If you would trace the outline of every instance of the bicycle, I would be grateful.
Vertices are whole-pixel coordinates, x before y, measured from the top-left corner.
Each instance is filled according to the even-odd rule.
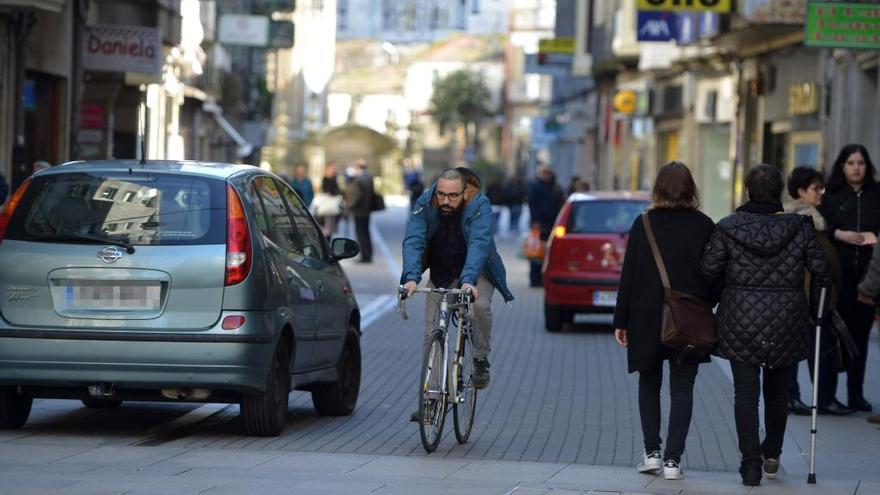
[[[438,315],[434,323],[430,345],[423,358],[419,394],[419,430],[423,447],[429,453],[436,450],[442,435],[449,403],[452,403],[456,440],[461,444],[466,443],[472,430],[477,397],[477,391],[473,384],[472,376],[473,372],[472,333],[473,328],[472,313],[473,296],[470,290],[437,288],[417,288],[415,293],[433,293],[441,295]],[[402,285],[398,289],[398,310],[404,319],[408,319],[405,306],[406,289]],[[449,326],[458,330],[454,334],[454,356],[450,356]],[[455,296],[455,301],[450,303],[449,296]]]

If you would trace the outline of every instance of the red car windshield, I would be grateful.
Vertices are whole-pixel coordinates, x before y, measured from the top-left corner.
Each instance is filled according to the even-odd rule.
[[[596,200],[592,201],[578,201],[571,204],[571,209],[566,227],[567,233],[582,234],[607,234],[612,233],[616,234],[628,232],[635,218],[643,212],[651,203],[647,201],[619,200]]]

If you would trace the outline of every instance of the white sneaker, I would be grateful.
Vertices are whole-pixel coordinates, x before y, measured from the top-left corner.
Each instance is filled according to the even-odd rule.
[[[684,478],[683,472],[678,462],[674,460],[670,459],[666,460],[663,466],[663,474],[665,480],[680,480]]]
[[[637,467],[638,473],[650,473],[652,474],[663,467],[662,459],[660,451],[654,451],[650,453],[644,453],[642,462]]]

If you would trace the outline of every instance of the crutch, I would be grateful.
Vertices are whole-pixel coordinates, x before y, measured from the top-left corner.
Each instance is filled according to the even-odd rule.
[[[826,288],[822,287],[820,293],[819,307],[817,318],[815,341],[815,348],[813,372],[812,403],[811,443],[810,467],[807,482],[807,484],[816,484],[815,464],[817,429],[818,389],[819,380],[820,346]]]

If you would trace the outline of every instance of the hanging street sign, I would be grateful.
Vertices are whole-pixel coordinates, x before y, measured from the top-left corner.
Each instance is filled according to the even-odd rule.
[[[807,19],[805,25],[805,44],[809,46],[826,47],[851,48],[880,49],[880,4],[823,2],[809,2],[807,12]]]
[[[677,38],[677,14],[672,12],[639,11],[637,17],[637,41],[643,41],[660,42],[674,40]]]
[[[637,9],[640,11],[695,11],[725,13],[730,13],[731,9],[731,0],[637,0]]]

